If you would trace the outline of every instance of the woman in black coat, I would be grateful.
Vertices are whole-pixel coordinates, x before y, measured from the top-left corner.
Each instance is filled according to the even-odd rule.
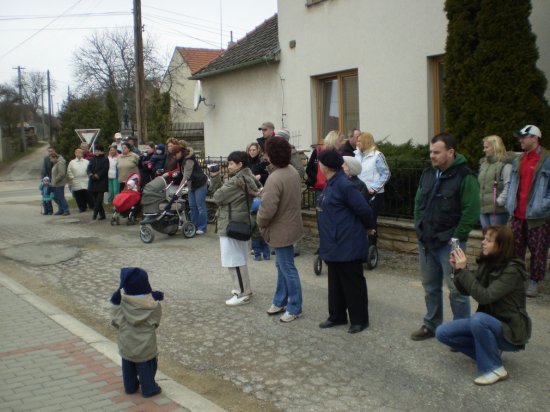
[[[89,183],[88,188],[94,200],[93,220],[105,220],[105,211],[103,207],[103,199],[104,193],[108,191],[108,180],[109,160],[104,154],[104,147],[100,144],[95,144],[94,157],[89,162],[87,170],[89,178]]]

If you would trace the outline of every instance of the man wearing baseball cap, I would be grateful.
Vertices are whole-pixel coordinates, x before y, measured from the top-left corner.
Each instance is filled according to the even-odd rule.
[[[540,145],[540,140],[542,136],[540,129],[534,125],[527,125],[514,134],[519,140],[523,153],[513,161],[510,184],[505,206],[511,216],[510,223],[515,239],[515,251],[517,256],[524,258],[528,247],[531,253],[530,276],[526,296],[535,298],[538,294],[538,282],[544,279],[550,241],[550,225],[547,221],[550,217],[550,200],[546,195],[550,189],[550,184],[546,177],[550,174],[550,152]]]
[[[256,139],[262,150],[264,149],[264,145],[266,140],[274,135],[274,132],[275,128],[273,123],[268,121],[268,122],[261,123],[263,124],[257,129],[262,132],[262,136]]]

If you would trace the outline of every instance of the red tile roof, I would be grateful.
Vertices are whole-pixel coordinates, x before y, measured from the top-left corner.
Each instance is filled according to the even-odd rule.
[[[190,68],[192,74],[196,73],[205,67],[211,62],[224,53],[224,50],[197,48],[180,47],[176,47],[176,48],[187,64]]]

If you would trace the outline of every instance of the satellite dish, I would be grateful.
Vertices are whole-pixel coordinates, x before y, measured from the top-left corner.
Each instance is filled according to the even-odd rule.
[[[199,106],[201,102],[204,102],[204,105],[210,107],[215,107],[215,105],[206,103],[206,99],[202,95],[202,88],[200,80],[197,80],[196,85],[195,83],[194,98],[194,110],[197,111]]]

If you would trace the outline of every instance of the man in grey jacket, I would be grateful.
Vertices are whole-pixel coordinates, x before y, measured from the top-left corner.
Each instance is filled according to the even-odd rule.
[[[51,184],[54,195],[54,200],[58,207],[58,211],[54,215],[61,215],[65,216],[70,215],[69,207],[65,197],[64,192],[66,181],[66,172],[67,168],[64,158],[56,153],[52,153],[49,158],[52,165],[51,174]]]

